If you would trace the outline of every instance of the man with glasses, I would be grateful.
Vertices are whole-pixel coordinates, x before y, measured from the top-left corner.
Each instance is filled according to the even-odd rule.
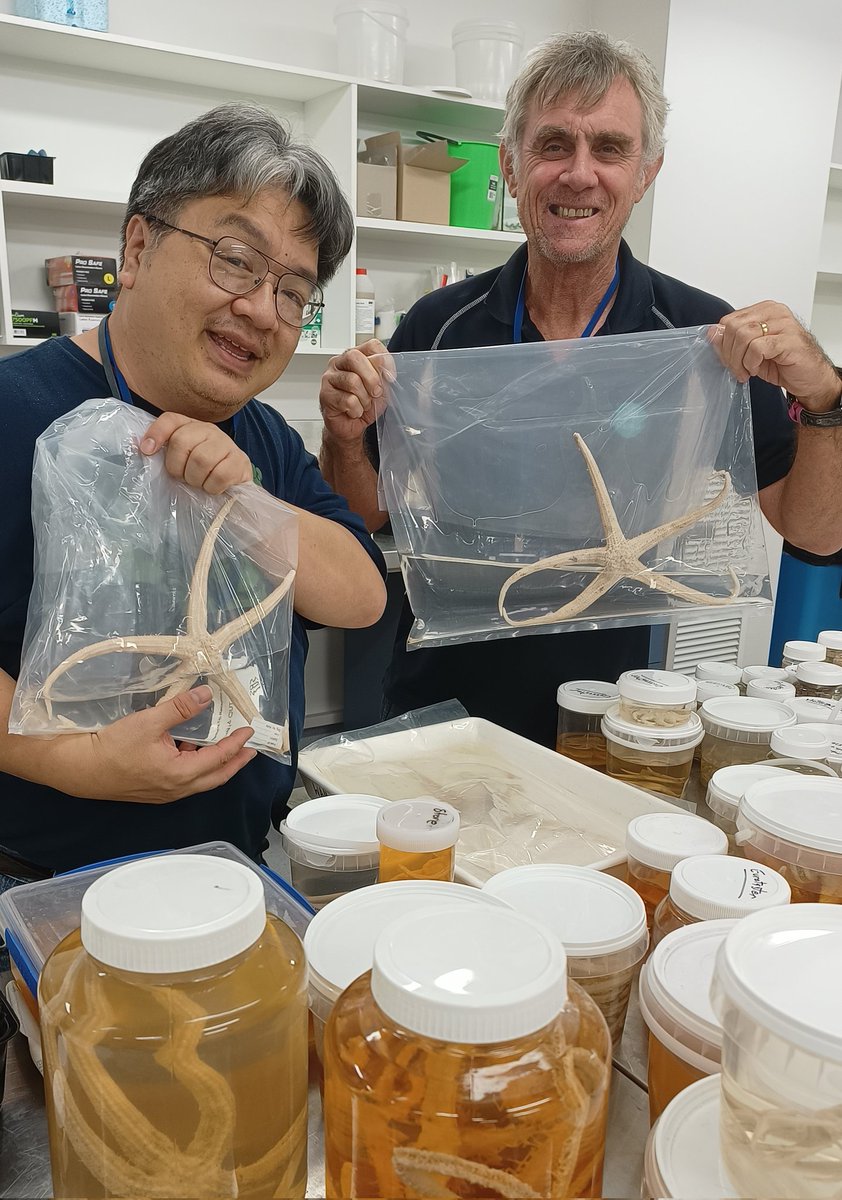
[[[303,326],[323,306],[323,287],[350,251],[354,218],[329,165],[308,146],[294,142],[271,112],[234,104],[209,111],[151,149],[133,185],[122,230],[120,289],[113,311],[97,330],[60,338],[0,363],[0,411],[7,454],[0,480],[0,543],[4,568],[0,589],[0,750],[0,890],[14,882],[121,855],[223,839],[258,858],[271,820],[279,820],[292,787],[304,711],[305,623],[357,627],[376,622],[384,606],[384,563],[361,521],[325,483],[313,458],[276,410],[253,399],[277,380],[292,358]],[[294,760],[288,768],[245,747],[251,729],[238,730],[210,747],[176,745],[169,731],[210,704],[211,690],[203,685],[97,732],[37,740],[5,733],[32,582],[31,469],[35,440],[54,420],[90,398],[110,394],[155,415],[139,449],[148,455],[163,453],[169,474],[213,495],[253,480],[295,509],[299,523],[299,553],[290,662],[290,731]]]

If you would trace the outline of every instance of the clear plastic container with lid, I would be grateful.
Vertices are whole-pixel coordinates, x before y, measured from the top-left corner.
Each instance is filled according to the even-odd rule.
[[[601,719],[611,704],[617,700],[619,694],[616,684],[590,680],[579,680],[562,684],[557,691],[558,712],[557,751],[587,766],[605,771],[605,740],[601,730]]]
[[[795,697],[796,691],[795,685],[790,681],[761,676],[748,682],[745,693],[748,698],[758,698],[786,702]]]
[[[638,894],[625,883],[593,868],[546,864],[518,867],[499,872],[486,883],[483,890],[509,903],[516,909],[541,921],[554,931],[566,951],[569,977],[576,980],[597,1004],[606,1020],[614,1045],[618,1044],[622,1034],[632,985],[638,965],[646,954],[649,940],[644,906]]]
[[[419,797],[411,800],[394,802],[384,806],[378,811],[376,829],[380,847],[379,882],[386,882],[414,879],[427,879],[451,882],[454,876],[456,843],[459,835],[460,819],[458,811],[449,805],[432,797]]]
[[[832,751],[832,743],[830,737],[821,729],[811,724],[798,724],[773,731],[770,742],[769,761],[781,760],[794,771],[810,774],[823,773],[834,774],[831,768],[826,766],[827,760]]]
[[[729,853],[738,855],[743,853],[735,840],[739,802],[748,787],[753,783],[766,778],[779,778],[785,764],[764,762],[721,768],[714,773],[708,783],[705,800],[697,807],[697,815],[706,818],[725,832],[729,842]]]
[[[789,670],[803,662],[818,662],[826,659],[826,648],[817,642],[802,640],[786,641],[783,648],[781,666],[784,670]]]
[[[840,710],[836,702],[820,698],[803,696],[786,701],[787,706],[795,715],[798,724],[809,723],[822,723],[834,721]]]
[[[668,896],[659,904],[654,916],[653,939],[655,945],[672,931],[687,925],[717,919],[739,919],[761,909],[790,903],[790,885],[778,872],[767,866],[744,859],[714,855],[683,859],[673,869]]]
[[[670,933],[654,948],[641,973],[639,998],[641,1012],[649,1034],[649,1053],[648,1074],[650,1122],[654,1122],[678,1093],[705,1076],[718,1073],[720,1068],[721,1028],[708,996],[717,953],[726,935],[737,922],[723,919],[689,925]]]
[[[712,991],[713,1003],[722,1027],[721,1147],[724,1167],[736,1193],[741,1196],[772,1196],[786,1200],[837,1200],[842,1176],[842,907],[831,905],[800,904],[753,915],[732,929],[719,951]]]
[[[306,970],[301,942],[285,924],[266,914],[263,885],[255,872],[236,862],[194,855],[169,855],[119,866],[89,886],[82,900],[81,928],[64,939],[49,957],[38,984],[54,1194],[58,1197],[163,1196],[304,1197],[306,1184],[307,1118],[307,1017]]]
[[[748,683],[755,679],[764,678],[788,680],[789,676],[787,670],[783,668],[766,665],[750,665],[743,668],[742,675],[742,680],[739,686],[741,694],[746,694]]]
[[[740,694],[737,684],[728,682],[722,682],[711,680],[696,680],[696,686],[697,690],[696,701],[697,708],[707,700],[724,696],[736,696]]]
[[[738,686],[742,677],[742,668],[736,664],[709,660],[705,660],[698,663],[695,670],[695,677],[697,681],[706,681]]]
[[[668,893],[671,873],[676,864],[683,859],[698,854],[727,854],[728,841],[724,832],[709,822],[695,815],[680,813],[651,813],[635,817],[626,828],[627,880],[644,902],[650,929],[655,908]]]
[[[692,711],[683,725],[676,727],[644,726],[621,718],[620,706],[614,705],[601,720],[606,747],[606,773],[613,778],[669,798],[681,798],[690,775],[695,748],[702,742],[703,730],[699,717]]]
[[[824,765],[838,777],[842,772],[842,722],[835,720],[830,721],[818,721],[814,723],[805,723],[799,727],[820,734],[828,739],[830,743],[830,749],[827,754]]]
[[[326,1193],[328,1198],[393,1197],[408,1195],[586,1196],[600,1194],[610,1065],[610,1036],[598,1007],[567,975],[564,951],[552,931],[515,910],[440,905],[398,918],[375,941],[373,969],[350,986],[336,1002],[325,1032],[325,1147]]]
[[[842,666],[842,631],[836,630],[826,630],[820,632],[817,638],[817,642],[825,648],[826,654],[826,661],[835,665]]]
[[[644,1155],[644,1172],[641,1193],[643,1200],[731,1200],[736,1197],[725,1175],[720,1152],[720,1079],[714,1076],[702,1079],[688,1087],[671,1101],[650,1131]]]
[[[694,712],[696,697],[696,682],[681,673],[658,670],[637,670],[624,672],[619,678],[617,684],[620,697],[618,715],[621,720],[648,728],[671,728],[687,725]]]
[[[796,723],[794,714],[782,703],[769,700],[740,697],[709,700],[703,704],[699,713],[705,731],[701,749],[700,781],[705,787],[713,773],[723,767],[759,761],[767,757],[772,733],[775,729]]]
[[[292,885],[317,909],[338,896],[376,882],[379,862],[379,845],[376,828],[377,814],[388,801],[383,798],[361,794],[336,794],[311,799],[293,808],[280,826],[282,845],[289,859]]]
[[[797,665],[793,671],[796,694],[801,697],[811,697],[834,701],[842,698],[842,667],[826,662],[805,662]]]
[[[764,780],[751,785],[740,801],[736,839],[746,856],[773,867],[787,879],[792,891],[792,902],[842,903],[842,779],[808,778],[789,773],[785,778]]]

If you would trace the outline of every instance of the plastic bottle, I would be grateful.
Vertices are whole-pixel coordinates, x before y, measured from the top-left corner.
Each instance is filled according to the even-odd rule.
[[[357,267],[356,272],[355,332],[355,344],[360,345],[374,338],[375,294],[374,287],[368,276],[367,268]]]
[[[378,879],[380,883],[414,879],[426,879],[453,882],[455,862],[455,848],[459,833],[460,820],[458,811],[451,806],[432,797],[420,797],[412,800],[389,803],[377,813],[377,835],[380,846],[380,861]]]

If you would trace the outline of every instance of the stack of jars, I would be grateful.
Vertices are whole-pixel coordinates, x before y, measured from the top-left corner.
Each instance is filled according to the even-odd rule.
[[[619,701],[607,709],[601,725],[606,741],[606,771],[610,776],[669,798],[681,798],[690,775],[695,749],[702,740],[703,728],[695,710],[697,691],[696,681],[678,673],[656,670],[626,671],[618,680]]]

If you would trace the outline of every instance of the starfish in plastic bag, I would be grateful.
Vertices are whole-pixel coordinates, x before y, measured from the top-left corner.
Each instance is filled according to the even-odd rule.
[[[221,528],[237,499],[232,496],[219,510],[203,539],[189,585],[185,633],[173,635],[145,635],[107,638],[73,653],[53,670],[45,680],[40,693],[51,716],[54,684],[74,666],[94,658],[121,652],[174,658],[179,661],[157,681],[156,691],[166,687],[162,702],[191,686],[200,676],[212,680],[249,724],[262,721],[260,711],[224,656],[232,645],[273,611],[291,588],[296,575],[292,568],[265,599],[212,633],[208,629],[208,610],[207,589],[214,548]],[[283,751],[289,749],[288,728],[285,723]]]
[[[574,432],[573,437],[584,459],[594,491],[605,538],[604,546],[570,551],[543,558],[514,572],[499,591],[498,611],[509,626],[528,626],[550,624],[574,618],[589,608],[614,585],[624,579],[637,580],[650,588],[695,604],[712,605],[728,605],[739,595],[741,584],[733,568],[728,568],[734,588],[727,596],[711,596],[651,569],[642,562],[642,555],[660,543],[690,528],[707,515],[720,507],[731,492],[731,480],[728,472],[717,472],[724,485],[717,496],[684,516],[628,539],[624,535],[603,478],[594,458],[581,435]],[[530,575],[549,570],[570,570],[577,567],[597,567],[601,570],[577,597],[553,611],[542,615],[519,619],[510,616],[506,610],[506,595],[512,587]]]

